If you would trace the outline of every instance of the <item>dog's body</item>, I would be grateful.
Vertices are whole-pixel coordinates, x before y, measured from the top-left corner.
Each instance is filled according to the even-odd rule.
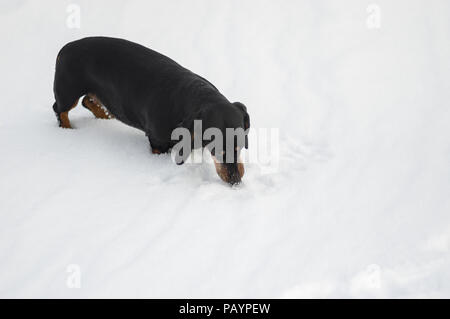
[[[193,119],[203,120],[203,131],[210,127],[217,127],[225,134],[225,128],[238,128],[249,129],[249,118],[244,105],[238,102],[230,103],[209,81],[181,66],[166,56],[135,43],[120,39],[101,37],[90,37],[69,43],[61,49],[57,57],[54,88],[56,102],[53,107],[61,127],[72,127],[68,118],[69,110],[76,106],[79,98],[85,96],[82,104],[100,118],[109,118],[109,113],[122,122],[145,132],[155,153],[166,152],[175,144],[171,139],[171,133],[177,127],[185,127],[192,131]],[[236,182],[236,172],[229,172],[230,182]]]

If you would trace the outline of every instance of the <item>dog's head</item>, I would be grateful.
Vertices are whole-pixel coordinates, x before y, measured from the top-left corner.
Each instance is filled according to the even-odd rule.
[[[202,109],[183,121],[181,125],[186,128],[191,132],[193,139],[192,147],[195,147],[194,142],[196,132],[194,125],[194,120],[201,120],[202,130],[202,142],[199,146],[208,148],[212,155],[217,173],[222,180],[232,185],[240,183],[244,172],[244,168],[243,164],[240,160],[240,154],[243,147],[248,148],[248,134],[250,126],[250,118],[245,105],[239,102],[234,102],[221,105],[212,105]]]

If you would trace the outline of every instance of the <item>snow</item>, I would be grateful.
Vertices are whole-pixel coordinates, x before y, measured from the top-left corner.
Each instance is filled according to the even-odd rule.
[[[0,3],[1,60],[0,177],[0,297],[171,297],[188,298],[217,297],[318,297],[389,297],[450,297],[450,125],[450,59],[450,3],[446,1],[376,1],[381,13],[380,28],[371,29],[367,25],[369,3],[358,1],[165,1],[75,1],[81,10],[80,29],[66,27],[68,1],[19,1]],[[98,120],[80,106],[69,114],[75,130],[58,129],[52,109],[54,60],[59,49],[65,42],[91,35],[109,35],[136,41],[165,54],[213,82],[231,100],[247,104],[253,128],[278,128],[280,138],[279,169],[266,173],[258,163],[247,165],[242,185],[232,188],[220,181],[211,163],[176,166],[167,155],[151,155],[145,134],[114,120]],[[75,269],[79,269],[80,288],[67,284]]]

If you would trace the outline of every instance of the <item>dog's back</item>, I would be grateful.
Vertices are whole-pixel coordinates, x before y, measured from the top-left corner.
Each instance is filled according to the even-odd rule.
[[[101,37],[90,37],[69,43],[61,49],[57,58],[54,87],[56,102],[59,112],[69,111],[77,99],[81,96],[90,93],[94,95],[107,106],[109,111],[117,118],[127,124],[136,127],[145,131],[147,128],[139,111],[133,109],[133,104],[145,101],[151,115],[157,119],[161,106],[167,107],[167,102],[176,90],[181,90],[185,82],[200,78],[171,59],[157,52],[135,43],[121,39]]]
[[[66,112],[70,110],[76,100],[82,95],[91,94],[96,96],[116,118],[125,123],[145,131],[153,129],[148,124],[157,123],[159,119],[166,120],[168,115],[174,111],[182,118],[184,114],[184,102],[192,100],[188,95],[195,91],[198,95],[198,91],[190,90],[188,86],[203,86],[205,94],[220,94],[212,84],[162,54],[135,43],[121,39],[101,37],[90,37],[69,43],[62,48],[58,55],[56,66],[54,89],[57,108],[56,112]],[[138,109],[145,107],[146,114],[142,117],[142,110]],[[148,117],[152,117],[150,123]]]

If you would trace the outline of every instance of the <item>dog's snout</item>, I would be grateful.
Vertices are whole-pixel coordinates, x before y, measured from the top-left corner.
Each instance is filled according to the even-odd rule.
[[[236,185],[240,183],[241,181],[241,177],[238,172],[234,172],[230,175],[228,183],[229,182],[232,185]]]
[[[236,185],[240,183],[243,175],[244,175],[244,168],[242,163],[220,163],[215,160],[214,162],[215,162],[216,171],[220,178],[227,183],[231,184],[232,185]]]

